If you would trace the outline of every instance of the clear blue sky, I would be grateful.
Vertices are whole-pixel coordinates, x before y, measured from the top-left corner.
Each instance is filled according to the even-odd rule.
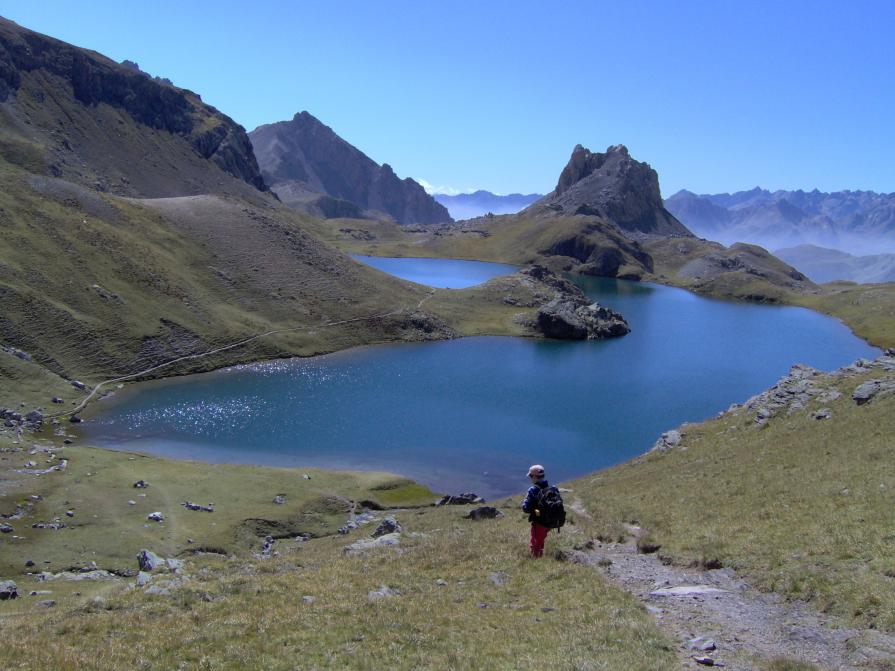
[[[870,1],[599,1],[313,2],[121,2],[40,0],[29,2],[0,0],[0,14],[25,26],[121,60],[136,60],[145,71],[191,89],[250,130],[306,109],[377,161],[390,163],[398,173],[441,186],[527,192],[551,190],[575,143],[597,150],[619,142],[658,170],[664,196],[684,187],[699,192],[733,191],[752,187],[895,190],[895,37],[895,1]]]

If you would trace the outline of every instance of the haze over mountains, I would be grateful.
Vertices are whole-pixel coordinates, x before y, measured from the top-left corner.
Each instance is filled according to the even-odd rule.
[[[518,212],[541,198],[543,194],[522,194],[516,193],[505,195],[498,195],[486,190],[478,190],[472,193],[465,193],[452,195],[442,194],[434,194],[435,200],[444,205],[455,220],[469,219],[485,215],[489,213],[496,215],[513,214]]]
[[[728,244],[739,240],[761,245],[770,250],[807,244],[830,248],[855,254],[875,254],[895,252],[895,194],[881,194],[868,191],[844,191],[829,193],[817,191],[770,191],[757,188],[732,194],[698,195],[684,189],[665,200],[666,207],[696,234]]]
[[[426,193],[422,186],[410,178],[399,179],[388,164],[379,165],[306,111],[295,115],[292,120],[259,126],[249,134],[265,180],[282,201],[295,208],[321,217],[389,217],[400,224],[419,224],[446,223],[452,220],[448,210]]]

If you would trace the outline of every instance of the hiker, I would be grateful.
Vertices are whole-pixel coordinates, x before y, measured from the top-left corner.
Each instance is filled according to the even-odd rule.
[[[536,464],[529,468],[528,475],[532,483],[522,504],[522,511],[530,514],[528,518],[531,525],[530,550],[532,558],[539,558],[543,556],[544,546],[547,535],[552,528],[559,529],[565,523],[565,513],[562,500],[556,487],[551,487],[545,477],[545,470],[543,466]]]

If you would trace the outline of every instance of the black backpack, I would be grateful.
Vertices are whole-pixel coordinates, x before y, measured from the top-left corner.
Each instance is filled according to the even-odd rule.
[[[541,512],[537,517],[537,523],[549,528],[558,529],[564,526],[566,517],[563,501],[559,492],[555,486],[549,486],[541,490],[537,498],[536,509]]]

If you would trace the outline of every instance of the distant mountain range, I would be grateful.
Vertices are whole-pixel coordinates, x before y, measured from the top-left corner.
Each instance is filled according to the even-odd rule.
[[[784,248],[808,244],[859,254],[876,254],[895,251],[895,193],[883,194],[867,191],[843,191],[828,193],[817,191],[770,191],[757,188],[732,194],[698,195],[684,189],[665,200],[666,207],[697,235],[729,244],[740,241],[758,244],[769,249]]]
[[[478,190],[472,193],[452,195],[438,194],[434,195],[435,200],[445,206],[453,218],[457,220],[469,219],[485,215],[489,213],[496,215],[509,214],[514,214],[541,198],[543,194],[529,194],[525,195],[517,193],[506,195],[498,195],[485,190]]]
[[[259,126],[249,134],[264,180],[285,204],[323,218],[390,218],[400,224],[449,223],[452,219],[446,208],[437,202],[412,178],[400,179],[388,164],[379,165],[306,111],[294,115],[292,120]]]
[[[883,254],[863,256],[855,256],[837,250],[808,245],[801,245],[796,247],[781,249],[774,252],[776,256],[799,269],[815,282],[824,283],[839,280],[849,280],[861,283],[878,283],[895,281],[895,254]]]

